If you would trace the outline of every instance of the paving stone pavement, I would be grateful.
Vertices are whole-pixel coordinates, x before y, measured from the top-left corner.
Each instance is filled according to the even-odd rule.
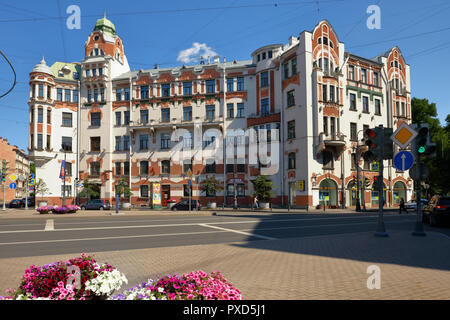
[[[413,237],[410,232],[390,231],[388,238],[377,238],[370,232],[325,236],[207,245],[200,245],[91,253],[100,262],[107,262],[115,266],[127,276],[129,283],[124,289],[158,275],[178,273],[179,274],[201,269],[207,272],[218,270],[243,293],[244,299],[248,300],[259,299],[289,300],[316,299],[349,299],[353,300],[366,299],[372,300],[399,299],[450,299],[450,237],[434,232],[428,232],[426,237]],[[32,264],[40,265],[77,256],[69,255],[47,256],[7,259],[0,259],[0,292],[4,293],[7,288],[16,287],[26,267]],[[366,284],[369,276],[366,269],[371,265],[377,265],[381,271],[381,289],[368,289]]]

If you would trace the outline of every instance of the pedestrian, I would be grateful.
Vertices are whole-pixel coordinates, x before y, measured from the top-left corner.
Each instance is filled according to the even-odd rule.
[[[406,213],[408,213],[407,208],[406,210],[404,199],[402,198],[401,197],[399,209],[399,214],[403,213],[402,212],[403,209]]]
[[[255,208],[255,206],[257,210],[258,206],[258,199],[256,195],[254,198],[254,202],[252,208]]]

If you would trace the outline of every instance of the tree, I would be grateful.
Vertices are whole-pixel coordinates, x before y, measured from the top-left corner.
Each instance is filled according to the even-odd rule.
[[[119,199],[122,194],[126,197],[130,197],[132,194],[131,190],[130,189],[128,179],[123,177],[117,182],[115,186],[116,194],[120,195],[119,196]]]
[[[43,196],[49,192],[49,189],[46,184],[42,179],[40,179],[36,182],[34,190],[35,194],[39,195],[40,193],[42,199],[43,197]]]
[[[270,198],[274,197],[274,192],[273,194],[272,189],[274,189],[273,182],[265,175],[259,175],[253,182],[252,180],[255,189],[254,196],[255,197],[257,197],[259,201],[265,202],[269,202]]]
[[[91,182],[87,179],[86,178],[83,182],[83,189],[79,194],[80,197],[85,197],[83,198],[92,197],[97,197],[100,195],[98,187],[96,183],[92,182]]]
[[[200,188],[203,193],[208,196],[209,195],[216,195],[217,190],[218,191],[222,191],[223,190],[223,186],[222,182],[218,181],[214,176],[211,176],[202,181]]]
[[[449,147],[450,149],[450,115],[447,115],[446,120],[446,126],[442,127],[438,118],[437,117],[437,109],[435,103],[429,103],[428,99],[424,99],[412,98],[412,122],[415,124],[424,123],[428,123],[430,131],[430,135],[433,142],[436,143],[437,148],[436,157],[422,158],[423,163],[429,168],[430,174],[426,181],[430,186],[429,194],[445,194],[449,192],[450,188],[450,174],[449,170],[443,170],[443,168],[448,168],[448,164],[450,160]]]

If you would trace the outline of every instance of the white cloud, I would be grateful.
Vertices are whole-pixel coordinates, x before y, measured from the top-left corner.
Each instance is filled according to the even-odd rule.
[[[185,63],[189,63],[194,62],[200,60],[200,56],[207,60],[208,56],[211,58],[217,55],[219,55],[204,43],[201,44],[197,42],[194,42],[191,48],[186,49],[179,52],[177,60],[178,61]]]

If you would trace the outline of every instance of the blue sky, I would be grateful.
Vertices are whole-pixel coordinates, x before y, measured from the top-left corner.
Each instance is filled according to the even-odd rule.
[[[287,43],[289,36],[297,36],[304,30],[312,30],[321,19],[327,19],[334,27],[340,40],[345,43],[346,50],[360,56],[371,58],[386,51],[395,45],[399,46],[411,69],[412,97],[426,98],[437,104],[439,119],[443,125],[450,110],[450,90],[444,88],[450,69],[443,57],[450,58],[450,25],[448,18],[450,14],[450,2],[443,0],[368,0],[237,0],[181,1],[167,0],[93,1],[81,0],[13,1],[0,0],[0,48],[10,60],[16,70],[18,83],[14,90],[0,101],[0,136],[5,137],[12,143],[26,150],[28,133],[28,74],[44,55],[48,65],[56,61],[81,61],[84,54],[84,44],[97,19],[105,15],[116,25],[116,31],[123,40],[130,67],[135,70],[153,68],[155,63],[163,67],[181,65],[182,56],[187,60],[193,57],[185,53],[216,53],[229,61],[250,59],[250,54],[259,47],[274,43]],[[69,30],[66,26],[67,8],[75,3],[81,10],[81,29]],[[365,13],[369,5],[378,5],[381,10],[381,29],[368,29],[365,23],[371,14]],[[13,75],[5,61],[0,59],[0,96],[10,87]]]

